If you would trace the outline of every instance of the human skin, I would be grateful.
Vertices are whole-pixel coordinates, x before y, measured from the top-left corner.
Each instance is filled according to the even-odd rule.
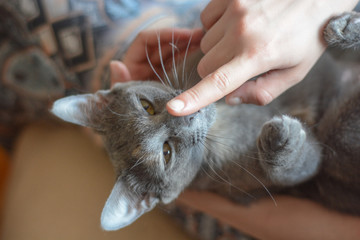
[[[184,57],[185,54],[188,54],[200,47],[200,42],[204,32],[200,29],[181,29],[167,28],[165,29],[142,31],[136,38],[127,51],[122,61],[113,61],[110,63],[111,69],[111,83],[124,82],[132,80],[138,80],[157,79],[157,73],[160,77],[164,71],[163,66],[167,72],[173,67],[172,60]],[[161,49],[161,58],[159,52],[159,45]],[[153,67],[153,70],[150,66],[150,62]],[[176,44],[176,49],[173,48]]]
[[[331,17],[354,8],[358,1],[354,0],[341,1],[337,0],[288,0],[284,1],[272,0],[249,1],[241,0],[212,0],[201,14],[201,19],[206,32],[201,41],[201,49],[205,54],[198,65],[198,73],[203,79],[196,85],[175,98],[167,104],[168,112],[173,115],[180,116],[191,114],[225,96],[228,104],[250,103],[261,105],[266,105],[287,89],[302,80],[324,51],[326,46],[322,39],[322,31],[324,26]],[[259,76],[254,82],[246,80]]]
[[[204,212],[241,231],[259,239],[277,240],[298,239],[325,239],[329,240],[346,239],[360,239],[360,218],[344,214],[330,210],[314,202],[304,199],[300,199],[287,196],[274,196],[277,205],[270,199],[261,199],[247,207],[232,202],[224,198],[213,193],[207,192],[186,191],[176,200],[178,204],[182,204],[196,210]]]

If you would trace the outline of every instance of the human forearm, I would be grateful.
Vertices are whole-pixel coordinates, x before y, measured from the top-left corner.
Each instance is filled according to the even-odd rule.
[[[285,196],[274,196],[278,206],[275,206],[273,201],[269,199],[263,199],[256,202],[247,207],[234,203],[222,197],[212,193],[206,192],[201,192],[187,191],[178,198],[177,202],[203,212],[237,229],[260,239],[272,239],[276,240],[289,239],[325,239],[329,240],[346,239],[360,239],[360,218],[343,214],[329,210],[312,201]]]

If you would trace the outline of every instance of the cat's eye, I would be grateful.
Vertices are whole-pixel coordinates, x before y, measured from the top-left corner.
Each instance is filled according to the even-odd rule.
[[[166,164],[170,161],[172,153],[170,145],[169,146],[168,142],[165,142],[163,146],[163,153],[164,159]]]
[[[145,111],[150,115],[154,115],[155,113],[154,107],[153,107],[151,103],[150,104],[147,100],[141,99],[140,100],[141,104]]]

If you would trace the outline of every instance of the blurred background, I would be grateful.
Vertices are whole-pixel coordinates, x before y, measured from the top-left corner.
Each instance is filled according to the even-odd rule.
[[[200,10],[207,1],[191,0],[4,0],[0,0],[0,191],[0,239],[12,240],[31,239],[143,239],[190,239],[177,224],[162,210],[154,210],[129,227],[117,232],[106,232],[100,229],[100,213],[114,182],[115,176],[103,148],[95,143],[82,129],[57,122],[49,114],[48,110],[54,100],[67,95],[90,92],[103,88],[110,88],[108,64],[113,59],[121,59],[128,46],[140,31],[146,28],[175,27],[193,27],[199,15]]]

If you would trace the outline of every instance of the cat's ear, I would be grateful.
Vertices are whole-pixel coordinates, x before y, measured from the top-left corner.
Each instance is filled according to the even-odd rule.
[[[108,97],[110,90],[101,90],[93,94],[86,94],[69,96],[55,101],[52,107],[51,112],[58,117],[65,121],[73,123],[78,125],[90,127],[97,127],[98,121],[99,116],[101,116],[101,111],[105,108],[108,103]]]
[[[143,214],[153,209],[160,200],[151,194],[141,195],[135,193],[130,190],[122,180],[118,180],[115,185],[106,203],[102,212],[101,219],[101,225],[104,230],[113,231],[128,226]]]

